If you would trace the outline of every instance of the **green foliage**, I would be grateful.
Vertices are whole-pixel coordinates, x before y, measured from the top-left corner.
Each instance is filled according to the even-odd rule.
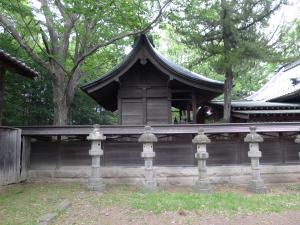
[[[240,99],[259,89],[266,80],[268,75],[274,72],[275,66],[282,63],[290,61],[299,57],[299,32],[297,33],[299,26],[294,25],[292,30],[290,24],[278,27],[276,31],[270,29],[269,24],[270,16],[274,14],[284,1],[247,1],[243,0],[235,1],[229,0],[207,1],[191,0],[187,2],[175,1],[167,22],[160,26],[163,41],[158,42],[160,49],[174,61],[191,70],[217,80],[224,80],[225,71],[228,66],[232,66],[234,83],[232,90],[232,99]],[[224,46],[224,35],[227,37],[230,45]],[[168,40],[166,46],[161,44],[167,42],[164,40]],[[228,53],[226,57],[225,52],[226,47]],[[222,15],[226,12],[226,19]],[[292,54],[286,54],[289,50]]]
[[[125,37],[136,34],[148,29],[158,18],[165,3],[152,0],[141,1],[137,0],[130,1],[124,0],[113,1],[107,0],[103,1],[81,0],[62,0],[24,1],[10,1],[0,0],[0,24],[6,32],[10,33],[12,36],[31,58],[45,69],[50,78],[52,88],[53,116],[53,123],[57,125],[64,125],[67,121],[67,114],[74,99],[75,92],[83,77],[94,79],[109,69],[118,61],[122,55],[122,51],[128,40],[123,40]]]
[[[112,112],[106,111],[103,109],[97,104],[88,96],[80,90],[78,90],[75,94],[75,98],[73,103],[71,106],[69,114],[69,124],[101,124],[106,125],[117,124],[117,116]]]
[[[276,46],[281,54],[284,58],[283,63],[285,62],[289,62],[300,59],[300,20],[299,18],[292,23],[292,27],[289,29],[287,29],[286,35],[282,35],[280,42],[277,43]]]
[[[5,77],[4,113],[3,124],[11,126],[34,125],[48,125],[52,124],[53,118],[53,113],[52,90],[51,80],[47,72],[36,63],[29,59],[24,51],[18,47],[18,44],[8,35],[3,32],[0,36],[0,49],[2,49],[21,60],[31,67],[38,69],[40,76],[34,81],[15,74],[8,73]],[[99,107],[93,100],[80,90],[77,89],[75,99],[72,105],[69,114],[69,124],[92,124],[96,123],[103,124],[115,124],[117,121],[117,117],[113,112],[99,111]],[[96,63],[97,59],[91,57],[87,64],[86,63],[88,73],[83,82],[104,73],[104,72],[109,70],[113,65],[118,63],[118,59],[121,55],[116,52],[124,45],[114,46],[108,47],[97,53],[97,57],[107,60],[101,64]]]

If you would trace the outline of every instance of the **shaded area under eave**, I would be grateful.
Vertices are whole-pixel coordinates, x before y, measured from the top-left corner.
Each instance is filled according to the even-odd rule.
[[[213,80],[185,69],[167,59],[158,52],[151,44],[146,35],[142,34],[137,40],[132,50],[121,63],[110,72],[96,80],[82,86],[81,89],[107,110],[114,111],[117,109],[117,98],[119,85],[119,78],[126,75],[129,70],[138,64],[145,65],[150,64],[153,66],[163,74],[169,77],[169,87],[171,90],[175,89],[179,89],[182,87],[188,87],[202,97],[202,102],[207,102],[223,93],[224,83],[219,81]]]

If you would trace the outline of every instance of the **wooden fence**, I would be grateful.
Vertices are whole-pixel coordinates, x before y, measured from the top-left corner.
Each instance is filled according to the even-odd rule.
[[[0,127],[0,185],[4,185],[12,183],[15,183],[19,181],[20,169],[20,163],[21,141],[21,131],[20,129],[16,129],[4,127]]]
[[[159,141],[154,146],[156,154],[154,164],[158,166],[196,166],[196,161],[194,155],[196,149],[192,142],[192,138],[196,134],[199,127],[204,128],[206,134],[212,139],[212,143],[207,146],[210,156],[207,163],[210,165],[236,165],[247,164],[250,162],[247,154],[249,145],[242,140],[249,131],[249,126],[256,126],[259,133],[266,139],[260,146],[263,154],[261,161],[264,164],[299,164],[299,159],[298,154],[300,146],[294,142],[295,135],[299,133],[300,123],[296,123],[267,123],[245,124],[210,124],[202,125],[192,124],[170,125],[152,125],[153,131],[158,137]],[[32,138],[31,148],[31,168],[59,168],[62,166],[86,166],[90,165],[91,157],[87,154],[90,147],[90,142],[86,141],[86,136],[93,130],[92,126],[45,126],[41,127],[22,127],[22,136]],[[140,155],[142,148],[142,144],[137,142],[138,137],[144,130],[144,126],[135,126],[116,125],[112,126],[101,126],[101,129],[108,139],[104,142],[104,155],[102,158],[102,165],[107,166],[130,166],[143,165],[143,161]],[[57,140],[50,138],[52,136],[58,136]],[[60,139],[60,136],[67,136],[68,138]]]

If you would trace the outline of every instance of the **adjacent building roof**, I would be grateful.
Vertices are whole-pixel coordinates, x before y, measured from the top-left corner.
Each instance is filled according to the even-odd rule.
[[[219,95],[223,92],[224,83],[219,81],[213,80],[201,75],[197,74],[186,69],[172,62],[166,58],[154,48],[145,34],[141,34],[138,38],[135,43],[132,50],[126,57],[123,62],[116,66],[113,70],[106,74],[102,76],[98,79],[87,84],[81,87],[81,89],[97,101],[101,106],[101,101],[98,96],[99,96],[100,92],[98,91],[110,85],[110,89],[115,88],[117,86],[112,84],[117,81],[118,81],[119,77],[124,75],[136,62],[140,61],[141,64],[145,63],[148,61],[154,65],[158,69],[170,77],[170,80],[175,80],[196,89],[199,89],[207,91],[211,93],[211,96],[215,97]]]
[[[237,110],[243,109],[245,110],[252,109],[250,110],[259,109],[257,110],[262,109],[260,110],[267,109],[300,109],[300,103],[288,103],[274,102],[254,101],[232,101],[231,106],[233,110]],[[223,101],[212,101],[210,104],[212,105],[219,106],[223,107],[224,103]]]
[[[231,115],[232,117],[244,119],[249,120],[251,115],[252,116],[258,115],[261,116],[275,116],[280,115],[293,116],[297,115],[298,117],[300,114],[300,103],[289,103],[275,102],[253,101],[233,101],[231,105],[232,106],[231,111]],[[220,110],[223,109],[224,103],[225,102],[217,101],[213,101],[209,104],[213,107]],[[287,117],[286,120],[290,120]]]
[[[6,52],[0,49],[0,65],[4,66],[7,70],[17,73],[21,75],[32,79],[38,76],[38,73],[34,70],[27,66],[27,65],[16,58],[12,56]]]
[[[246,98],[247,100],[260,101],[294,102],[300,102],[300,60],[285,65],[281,67],[276,71],[274,76],[260,89],[252,95]]]

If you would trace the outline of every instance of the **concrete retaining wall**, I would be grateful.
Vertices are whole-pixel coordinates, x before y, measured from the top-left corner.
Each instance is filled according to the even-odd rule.
[[[244,185],[248,183],[251,177],[251,170],[250,166],[244,165],[235,165],[233,166],[214,166],[208,167],[208,172],[211,182],[215,184],[233,184]],[[182,186],[193,185],[197,177],[197,167],[156,167],[155,172],[159,186],[171,185]],[[110,167],[102,167],[102,176],[107,184],[127,184],[140,185],[143,178],[143,167],[132,167],[112,166]],[[66,167],[62,167],[58,169],[35,169],[29,171],[29,180],[58,179],[70,179],[74,180],[79,179],[87,179],[90,173],[90,167],[76,166],[77,167],[70,166]],[[266,184],[279,183],[291,183],[300,182],[300,165],[262,165],[261,167],[262,177]]]

